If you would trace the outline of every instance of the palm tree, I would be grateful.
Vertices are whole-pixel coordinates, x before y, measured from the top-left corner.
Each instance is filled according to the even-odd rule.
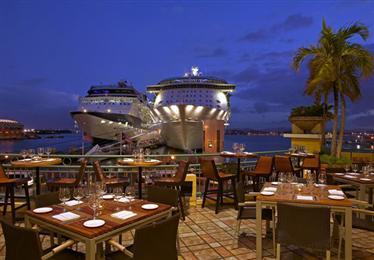
[[[327,26],[323,19],[321,35],[318,45],[307,48],[300,48],[294,57],[293,64],[294,68],[299,69],[302,62],[307,56],[312,56],[309,65],[310,74],[305,93],[311,95],[315,95],[321,91],[327,96],[332,90],[334,99],[333,133],[331,147],[331,154],[340,157],[342,148],[345,125],[346,113],[346,95],[353,102],[361,95],[360,90],[359,79],[372,75],[374,67],[374,60],[372,54],[366,49],[360,45],[349,41],[353,36],[358,35],[364,40],[368,38],[369,32],[367,27],[359,23],[354,23],[353,25],[339,29],[335,34],[331,27]],[[341,101],[341,121],[339,135],[339,139],[337,140],[338,127],[339,97]]]

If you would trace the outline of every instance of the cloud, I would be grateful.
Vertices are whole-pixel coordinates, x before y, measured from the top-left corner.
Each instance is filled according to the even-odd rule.
[[[313,24],[313,18],[309,16],[305,16],[300,14],[294,14],[289,16],[281,22],[277,24],[275,24],[268,28],[265,28],[250,32],[244,35],[243,37],[239,38],[239,41],[244,41],[257,42],[266,40],[274,37],[278,33],[288,32],[308,27]]]
[[[226,49],[222,48],[209,49],[207,48],[197,48],[193,51],[195,52],[195,57],[200,58],[216,58],[225,56],[229,53],[228,52]]]

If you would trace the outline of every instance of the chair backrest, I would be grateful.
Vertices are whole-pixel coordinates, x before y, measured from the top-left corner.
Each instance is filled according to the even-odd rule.
[[[294,172],[291,160],[292,159],[288,156],[282,156],[276,155],[274,158],[274,163],[276,172],[282,172],[286,173],[289,172],[293,173]]]
[[[5,260],[22,260],[26,259],[31,260],[40,260],[42,256],[42,250],[37,232],[31,229],[14,226],[2,219],[0,220],[5,240],[6,253]]]
[[[136,230],[134,240],[134,260],[174,260],[178,259],[176,246],[177,232],[179,221],[179,213],[166,219],[146,226]]]
[[[80,183],[82,179],[85,172],[86,167],[88,162],[87,159],[83,159],[81,162],[80,168],[77,176],[75,182],[74,186],[78,186]]]
[[[41,207],[45,207],[53,205],[58,204],[60,203],[59,196],[59,192],[48,192],[50,193],[46,193],[35,196],[35,207],[37,208]]]
[[[320,160],[319,156],[315,156],[317,157],[309,158],[304,158],[302,166],[302,168],[307,169],[319,169],[320,167]]]
[[[190,163],[187,161],[183,161],[183,160],[178,162],[178,166],[174,177],[179,184],[182,184],[185,180],[188,171],[189,165]]]
[[[255,168],[255,172],[258,173],[262,174],[271,175],[273,171],[273,168],[274,160],[272,156],[260,156],[257,161]]]
[[[93,162],[93,166],[96,176],[96,180],[100,181],[105,182],[105,175],[99,161],[97,160]]]
[[[276,236],[279,243],[292,245],[300,247],[306,247],[315,249],[326,250],[330,249],[330,209],[327,207],[316,206],[294,205],[283,203],[278,203],[277,206],[278,218],[277,229],[278,235]]]
[[[200,166],[201,172],[203,176],[209,179],[216,180],[219,178],[218,173],[215,162],[213,159],[208,159],[200,158],[199,163],[200,161]]]
[[[174,189],[161,187],[157,186],[149,186],[147,189],[147,199],[150,201],[157,203],[161,203],[169,205],[173,207],[178,207],[178,191]]]
[[[0,178],[8,178],[6,174],[5,175],[5,171],[2,165],[0,163]]]

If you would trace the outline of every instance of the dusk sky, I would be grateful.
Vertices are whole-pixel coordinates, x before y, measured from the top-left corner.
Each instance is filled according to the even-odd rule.
[[[238,86],[231,100],[232,107],[231,126],[245,128],[269,128],[290,127],[287,120],[291,107],[313,103],[312,98],[303,96],[307,73],[306,68],[297,73],[290,66],[293,55],[299,47],[317,43],[323,17],[335,28],[360,21],[369,27],[371,34],[368,42],[356,41],[365,45],[374,53],[374,1],[289,1],[283,0],[267,1],[102,1],[95,3],[88,1],[4,1],[0,2],[0,118],[16,119],[30,128],[72,128],[73,121],[69,113],[78,107],[78,97],[84,95],[91,85],[101,83],[115,83],[122,79],[130,80],[138,90],[145,91],[145,86],[156,83],[165,78],[182,75],[193,66],[198,66],[203,74],[221,77]],[[374,128],[374,77],[362,83],[362,98],[354,104],[348,104],[348,128]]]

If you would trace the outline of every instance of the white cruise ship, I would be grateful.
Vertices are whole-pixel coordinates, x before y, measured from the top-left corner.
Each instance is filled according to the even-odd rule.
[[[197,67],[192,67],[191,72],[186,74],[182,77],[171,78],[160,81],[158,84],[147,86],[147,92],[155,94],[153,107],[154,113],[158,116],[161,129],[161,136],[169,147],[186,150],[204,149],[206,141],[204,133],[207,129],[209,125],[217,125],[217,122],[222,125],[226,124],[230,116],[230,93],[235,90],[235,85],[229,83],[224,80],[213,77],[203,76]],[[216,150],[220,150],[223,143],[223,128],[217,132],[217,137],[212,137],[208,147],[210,147],[217,142]]]
[[[126,81],[121,81],[116,84],[110,85],[102,85],[92,86],[88,91],[86,97],[80,97],[79,101],[80,105],[78,110],[70,113],[80,128],[83,132],[86,139],[90,139],[96,142],[102,140],[118,140],[130,139],[136,136],[140,136],[158,121],[152,112],[148,104],[146,96],[140,93],[130,84]]]

